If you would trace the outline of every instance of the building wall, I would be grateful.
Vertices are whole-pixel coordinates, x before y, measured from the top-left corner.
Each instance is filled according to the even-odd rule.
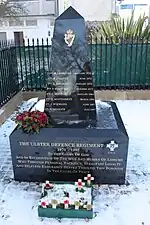
[[[51,26],[51,22],[54,19],[50,20],[50,18],[37,18],[37,26],[26,26],[26,22],[25,24],[26,19],[25,17],[24,22],[24,26],[15,26],[9,27],[11,26],[0,27],[0,35],[2,31],[3,32],[6,32],[7,40],[14,40],[14,32],[23,32],[23,37],[25,41],[26,46],[28,42],[28,38],[30,40],[30,44],[32,44],[32,39],[34,38],[36,42],[37,37],[39,40],[39,44],[43,43],[41,42],[42,38],[44,38],[44,44],[46,44],[46,39],[48,38],[50,44],[51,44],[51,40],[53,33],[53,26]],[[1,34],[0,36],[2,36]]]
[[[21,22],[23,20],[22,24],[16,26],[15,24],[10,26],[8,22],[6,23],[2,26],[0,26],[0,39],[2,39],[5,35],[1,32],[6,32],[7,40],[14,40],[14,32],[23,32],[23,36],[26,42],[29,37],[30,41],[33,37],[35,39],[39,38],[41,40],[43,37],[44,39],[48,38],[50,43],[53,34],[54,22],[55,19],[57,15],[57,6],[58,0],[52,0],[48,1],[44,0],[39,0],[35,1],[27,1],[29,2],[24,1],[22,4],[27,8],[28,15],[23,15],[24,17],[20,18]],[[84,16],[85,20],[95,21],[95,20],[99,21],[103,21],[108,20],[111,18],[112,8],[112,0],[94,0],[94,5],[91,0],[59,0],[59,14],[61,14],[65,9],[71,5],[81,14]],[[37,25],[27,26],[25,21],[28,19],[31,20],[37,20]],[[50,37],[49,35],[50,32]]]
[[[23,1],[19,1],[19,3],[23,5],[27,12],[28,13],[23,15],[22,14],[18,21],[14,21],[16,20],[9,19],[3,23],[0,27],[0,40],[2,40],[7,37],[7,40],[14,40],[14,32],[23,32],[23,38],[25,39],[25,43],[27,44],[27,40],[30,39],[30,42],[33,38],[35,39],[39,38],[41,45],[41,39],[43,38],[46,40],[48,38],[50,43],[53,33],[54,22],[56,15],[57,17],[57,8],[58,8],[57,4],[58,0],[52,0],[48,1],[44,0],[29,1],[25,0]],[[27,24],[27,21],[31,22],[35,22],[32,24]],[[18,1],[16,0],[11,0],[14,1]]]
[[[23,2],[23,0],[19,2],[23,7],[27,9],[28,16],[29,15],[55,15],[56,13],[56,6],[57,0],[52,0],[48,1],[44,0],[30,1],[24,0]],[[14,1],[16,0],[12,0]]]
[[[136,20],[140,15],[144,15],[145,13],[145,16],[149,17],[150,15],[150,2],[149,2],[146,0],[132,0],[128,1],[130,0],[125,0],[119,7],[119,15],[124,18],[127,18],[131,16],[131,14],[133,11],[134,9],[134,16]]]
[[[43,0],[41,2],[41,11],[42,15],[48,14],[52,14],[56,15],[56,5],[54,5],[58,3],[56,2],[58,1],[54,0],[49,1]]]
[[[64,5],[65,3],[66,7],[70,6],[70,5],[74,7],[85,19],[87,21],[103,21],[110,20],[113,6],[113,0],[92,0],[94,1],[88,0],[60,0],[59,2],[60,10],[60,14],[64,9]]]

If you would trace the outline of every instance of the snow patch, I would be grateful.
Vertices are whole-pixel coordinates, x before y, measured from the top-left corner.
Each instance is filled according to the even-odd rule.
[[[111,107],[110,104],[104,101],[96,100],[95,102],[97,106],[97,107],[101,107],[103,109],[107,109]]]
[[[43,100],[39,100],[36,104],[32,109],[31,111],[36,111],[37,110],[41,112],[44,112],[45,103],[45,99],[41,99]]]

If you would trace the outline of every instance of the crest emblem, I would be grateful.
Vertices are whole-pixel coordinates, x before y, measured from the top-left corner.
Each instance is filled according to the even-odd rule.
[[[67,30],[67,31],[64,36],[65,43],[69,46],[67,47],[71,47],[74,41],[75,37],[75,35],[71,29]]]
[[[113,141],[112,140],[109,144],[108,143],[106,147],[109,148],[110,151],[112,152],[116,151],[114,150],[119,147],[118,144],[117,144]]]

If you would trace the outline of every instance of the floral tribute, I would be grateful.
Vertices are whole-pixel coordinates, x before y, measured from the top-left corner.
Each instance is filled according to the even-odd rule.
[[[75,182],[75,185],[69,184],[56,185],[51,183],[47,180],[46,182],[42,184],[42,193],[41,198],[39,204],[40,207],[45,208],[56,208],[67,209],[71,209],[80,210],[78,209],[87,210],[92,210],[91,200],[91,196],[90,198],[92,184],[90,183],[91,186],[89,186],[88,181],[94,180],[94,176],[93,178],[90,173],[83,179],[87,180],[87,183],[82,182],[82,178],[77,180],[79,181]],[[68,191],[64,191],[64,186],[65,188]]]
[[[42,191],[40,199],[38,206],[38,216],[40,217],[55,218],[78,218],[84,219],[88,221],[88,220],[93,218],[93,190],[94,184],[93,186],[92,182],[94,179],[91,174],[87,174],[87,176],[83,179],[87,181],[82,183],[82,179],[77,179],[77,182],[73,183],[74,182],[66,183],[58,183],[56,184],[51,182],[47,180],[42,185]],[[89,182],[90,180],[90,184],[89,186]]]
[[[18,127],[24,131],[24,132],[29,133],[39,133],[40,129],[46,127],[48,124],[48,117],[46,113],[38,111],[34,111],[30,112],[28,111],[24,111],[26,112],[21,113],[16,117],[15,122],[20,126]]]

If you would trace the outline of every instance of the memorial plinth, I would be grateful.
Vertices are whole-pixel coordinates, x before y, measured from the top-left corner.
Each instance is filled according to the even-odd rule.
[[[47,179],[53,181],[75,181],[77,177],[82,177],[86,174],[91,173],[95,178],[94,182],[98,184],[124,184],[125,182],[126,167],[128,150],[128,145],[129,139],[121,118],[115,103],[111,102],[105,102],[97,101],[97,123],[96,127],[82,127],[76,123],[66,127],[66,125],[58,125],[54,128],[42,128],[39,134],[26,134],[16,128],[10,136],[10,141],[14,174],[14,179],[18,181],[34,181],[43,182]]]

